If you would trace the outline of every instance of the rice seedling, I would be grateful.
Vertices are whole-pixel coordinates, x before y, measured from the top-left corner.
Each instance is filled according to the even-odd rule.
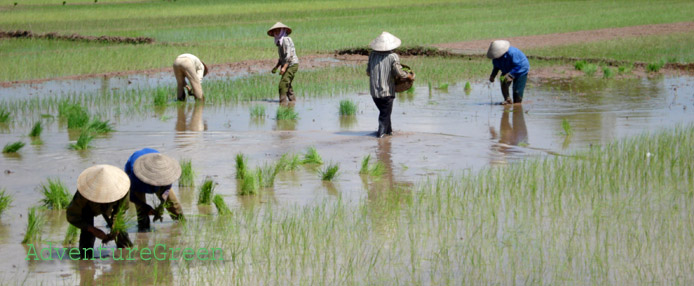
[[[135,225],[135,219],[133,214],[127,212],[126,206],[129,202],[128,200],[124,200],[119,207],[118,212],[114,215],[113,222],[111,226],[111,234],[117,236],[121,234],[127,233],[127,230]]]
[[[284,153],[280,158],[277,163],[277,167],[279,170],[286,171],[291,171],[296,170],[301,163],[300,155],[296,154],[288,154]]]
[[[39,137],[41,134],[43,130],[42,124],[41,121],[37,121],[32,128],[29,134],[30,137]]]
[[[257,104],[250,107],[250,116],[253,118],[261,118],[265,117],[266,113],[266,109],[264,105]]]
[[[20,141],[18,141],[11,143],[7,143],[3,148],[2,154],[3,153],[7,153],[5,154],[13,153],[17,153],[21,148],[25,146],[25,143],[24,143]]]
[[[80,234],[80,229],[71,224],[68,224],[68,228],[66,232],[66,234],[63,241],[63,245],[72,245],[78,242],[78,238]]]
[[[363,175],[369,175],[375,177],[380,177],[384,172],[385,174],[385,165],[381,161],[377,161],[372,165],[369,164],[370,162],[371,155],[369,154],[362,159],[361,167],[359,173]]]
[[[564,135],[569,136],[570,136],[574,133],[573,132],[572,128],[569,122],[565,117],[562,121],[561,125],[564,132]]]
[[[81,128],[87,126],[89,123],[90,117],[86,109],[81,106],[77,104],[71,104],[66,102],[62,102],[59,107],[59,116],[60,116],[66,119],[68,128],[71,129]]]
[[[159,88],[155,90],[153,98],[153,105],[156,107],[163,107],[167,105],[169,97],[168,90],[164,88]]]
[[[633,66],[619,66],[618,68],[618,72],[621,73],[629,73],[633,70]]]
[[[256,172],[251,171],[245,173],[244,178],[240,180],[240,189],[238,192],[239,195],[252,195],[257,193],[257,190],[259,186],[257,177]]]
[[[605,66],[607,67],[603,67],[603,77],[604,79],[608,79],[612,77],[613,77],[614,73],[612,68]]]
[[[5,189],[3,188],[0,192],[0,218],[6,209],[7,210],[13,200],[13,197],[9,194],[7,194]]]
[[[58,210],[65,209],[68,205],[70,203],[71,197],[67,187],[58,179],[51,179],[49,178],[46,183],[41,185],[41,191],[44,197],[42,200],[43,206],[51,209]]]
[[[575,62],[574,66],[576,70],[582,71],[587,63],[586,61],[582,60],[580,61]]]
[[[216,194],[213,199],[213,202],[218,211],[219,216],[220,215],[227,215],[231,214],[231,210],[229,209],[222,196],[218,194]]]
[[[90,144],[94,137],[92,134],[90,129],[83,129],[80,133],[80,134],[76,142],[69,145],[70,148],[74,150],[86,150],[90,148],[91,146]]]
[[[440,85],[437,88],[437,89],[447,91],[449,86],[449,84],[448,83],[444,83]]]
[[[298,114],[292,107],[288,107],[280,106],[277,110],[276,115],[276,119],[279,120],[297,120],[298,118]]]
[[[657,62],[649,63],[647,66],[647,71],[649,72],[656,73],[664,66],[664,62],[662,61]]]
[[[348,116],[355,115],[357,111],[357,104],[350,100],[341,100],[339,103],[339,114],[342,116]]]
[[[212,195],[216,186],[215,182],[210,178],[208,176],[203,182],[199,189],[198,202],[199,205],[208,205],[211,203]]]
[[[235,158],[236,174],[236,179],[243,180],[248,172],[248,159],[244,154],[240,153],[238,154],[237,154]]]
[[[0,123],[5,123],[9,122],[10,118],[10,114],[11,115],[9,111],[5,110],[5,108],[1,108],[3,109],[0,109]]]
[[[321,179],[324,181],[331,181],[335,178],[337,177],[339,169],[339,164],[337,163],[332,163],[325,167],[320,173]]]
[[[464,89],[464,90],[469,92],[472,89],[471,86],[470,82],[466,82]]]
[[[266,164],[261,167],[257,167],[255,171],[256,177],[258,181],[258,186],[266,188],[274,186],[274,182],[277,174],[279,173],[281,166],[278,164]]]
[[[369,163],[371,156],[370,154],[369,154],[362,159],[361,166],[359,173],[360,174],[368,174],[369,172]]]
[[[181,159],[180,161],[181,171],[181,175],[178,182],[179,187],[192,187],[194,186],[195,172],[193,168],[191,159]]]
[[[319,165],[323,163],[321,156],[318,153],[315,147],[309,147],[304,155],[304,157],[302,161],[302,164],[317,164]]]
[[[27,226],[25,235],[22,241],[23,244],[32,243],[40,243],[42,240],[42,230],[46,222],[46,218],[44,214],[39,211],[36,207],[32,207],[29,211],[27,218]]]
[[[91,132],[95,133],[96,134],[101,134],[108,133],[114,131],[112,124],[107,120],[102,120],[98,118],[93,118],[89,123],[87,129]]]

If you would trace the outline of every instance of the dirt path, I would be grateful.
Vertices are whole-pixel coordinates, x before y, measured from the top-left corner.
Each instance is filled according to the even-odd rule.
[[[552,46],[558,46],[623,38],[689,32],[694,31],[694,22],[680,22],[682,23],[661,24],[602,29],[540,35],[525,36],[506,38],[505,39],[510,41],[512,45],[521,49],[528,49]],[[477,40],[461,42],[438,44],[432,46],[449,50],[452,52],[464,54],[481,54],[486,53],[490,43],[493,39],[486,39],[482,40]]]

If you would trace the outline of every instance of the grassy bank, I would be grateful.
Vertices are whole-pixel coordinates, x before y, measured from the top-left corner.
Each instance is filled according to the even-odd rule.
[[[189,245],[224,248],[226,263],[198,264],[193,272],[185,262],[180,266],[181,276],[191,283],[260,284],[464,284],[530,284],[534,285],[581,284],[607,285],[664,284],[690,284],[694,254],[690,251],[694,244],[694,206],[690,203],[694,190],[694,125],[658,133],[639,136],[600,148],[596,147],[569,157],[549,157],[526,161],[506,167],[490,168],[477,173],[440,177],[423,183],[415,189],[396,189],[385,192],[371,190],[363,202],[353,205],[336,201],[300,208],[269,206],[260,210],[238,211],[222,219],[186,224],[185,236]]]
[[[694,10],[694,4],[690,1],[541,1],[513,1],[513,9],[499,10],[499,5],[512,5],[496,1],[459,1],[455,0],[419,1],[302,1],[289,4],[279,1],[152,1],[134,2],[128,1],[78,5],[58,5],[54,2],[36,0],[25,6],[24,1],[13,7],[14,1],[0,1],[0,29],[5,30],[31,30],[38,33],[53,32],[64,34],[102,35],[134,37],[142,36],[155,38],[158,43],[150,45],[131,45],[38,40],[0,39],[0,55],[7,60],[7,68],[0,71],[0,81],[5,81],[128,70],[136,70],[169,67],[176,55],[186,52],[194,53],[209,63],[222,63],[243,60],[276,57],[276,50],[264,31],[278,20],[294,28],[293,36],[299,55],[367,45],[380,31],[387,30],[400,37],[405,45],[421,45],[479,39],[552,33],[649,24],[689,21]],[[69,4],[85,3],[81,1],[65,1]]]

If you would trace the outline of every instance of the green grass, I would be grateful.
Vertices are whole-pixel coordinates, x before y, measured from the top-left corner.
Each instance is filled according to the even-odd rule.
[[[71,195],[68,189],[65,184],[58,179],[51,179],[49,178],[46,183],[41,185],[41,191],[43,195],[42,203],[44,207],[51,209],[57,210],[61,210],[67,208],[71,200]]]
[[[6,123],[10,121],[10,119],[11,113],[3,108],[0,108],[0,123]]]
[[[35,207],[33,207],[28,211],[26,233],[22,241],[23,244],[32,243],[36,244],[42,242],[42,231],[46,221],[45,215],[38,209]]]
[[[266,113],[266,109],[264,105],[261,105],[257,104],[250,107],[250,116],[253,118],[261,118],[265,117]]]
[[[236,174],[235,178],[241,180],[245,178],[247,173],[249,172],[248,159],[244,154],[240,153],[236,155],[235,160]]]
[[[563,134],[567,136],[571,136],[573,134],[573,130],[569,122],[565,117],[564,119],[562,119],[561,125],[563,132]]]
[[[304,157],[302,161],[302,164],[315,164],[319,165],[323,163],[322,157],[320,155],[317,151],[315,147],[309,147],[304,155]]]
[[[298,113],[292,108],[294,107],[289,107],[279,106],[276,113],[276,119],[279,120],[296,120],[300,117],[298,117]]]
[[[68,224],[68,230],[67,228],[66,234],[64,238],[63,243],[64,246],[73,245],[79,242],[80,229],[71,224]]]
[[[664,65],[665,63],[662,61],[657,62],[649,63],[646,68],[647,71],[652,73],[656,73],[660,71],[660,70]]]
[[[213,202],[218,211],[219,216],[220,215],[230,215],[231,211],[226,204],[222,196],[218,194],[216,194],[213,199]]]
[[[335,179],[337,177],[339,169],[339,164],[337,163],[331,163],[322,170],[320,172],[320,176],[323,181],[331,181]]]
[[[181,175],[178,181],[179,183],[178,182],[179,187],[192,187],[196,184],[194,182],[196,173],[192,165],[192,160],[190,159],[181,159],[179,165],[180,163],[181,169]]]
[[[221,284],[268,285],[280,284],[361,285],[409,284],[416,285],[504,285],[521,281],[532,281],[538,285],[588,284],[593,285],[638,285],[689,284],[691,276],[669,274],[688,269],[694,256],[690,249],[694,243],[693,216],[694,206],[688,202],[693,193],[694,126],[635,137],[602,147],[596,147],[566,156],[543,156],[502,167],[490,167],[474,172],[441,176],[420,182],[413,186],[372,193],[358,202],[347,202],[340,199],[328,200],[305,206],[267,204],[263,207],[240,211],[225,218],[222,224],[216,218],[187,225],[184,236],[195,247],[218,247],[225,250],[225,264],[200,263],[196,265],[197,278],[186,279],[187,283],[196,284],[211,281]],[[187,269],[181,269],[176,274],[185,274]]]
[[[603,72],[603,77],[604,79],[608,79],[614,76],[614,72],[612,68],[606,66],[602,68]]]
[[[30,29],[36,32],[78,33],[88,35],[145,36],[155,38],[158,43],[147,45],[137,45],[22,39],[5,40],[0,47],[0,56],[8,61],[0,74],[0,81],[4,81],[129,70],[138,70],[170,67],[175,56],[181,53],[181,47],[168,43],[184,44],[187,52],[195,54],[209,64],[231,62],[252,59],[276,59],[276,49],[265,32],[282,14],[282,21],[294,29],[293,37],[299,56],[319,52],[328,53],[341,48],[367,45],[381,30],[388,30],[403,40],[403,45],[420,45],[481,39],[564,32],[659,23],[690,21],[694,5],[688,1],[672,1],[664,5],[651,1],[599,1],[563,2],[529,1],[513,3],[514,17],[502,17],[489,26],[489,20],[497,15],[498,2],[443,0],[422,2],[413,0],[395,1],[313,1],[293,3],[289,8],[278,1],[240,1],[231,3],[222,1],[151,1],[103,5],[99,4],[62,6],[49,3],[26,5],[22,2],[17,7],[0,10],[0,25],[5,30]],[[522,24],[524,29],[507,29]]]
[[[202,184],[199,189],[198,202],[199,205],[209,205],[211,202],[212,196],[214,192],[214,190],[216,186],[215,182],[210,178],[206,178]]]
[[[69,145],[70,149],[77,150],[86,150],[90,148],[91,148],[90,142],[95,138],[90,129],[83,129],[75,143],[72,143]]]
[[[25,146],[25,143],[24,143],[20,141],[18,141],[11,143],[7,143],[3,148],[2,153],[8,154],[11,153],[17,153],[21,148]]]
[[[13,200],[13,197],[9,194],[7,194],[5,189],[4,188],[0,190],[0,218],[4,212],[8,209]]]
[[[341,100],[339,103],[339,114],[342,116],[351,116],[355,115],[358,109],[357,105],[354,101],[348,100]]]
[[[598,67],[596,64],[589,63],[583,60],[579,61],[577,61],[574,65],[575,69],[581,71],[583,71],[586,75],[591,76],[597,71]]]
[[[29,134],[30,137],[39,137],[41,134],[43,130],[42,124],[41,121],[37,121],[32,128]]]

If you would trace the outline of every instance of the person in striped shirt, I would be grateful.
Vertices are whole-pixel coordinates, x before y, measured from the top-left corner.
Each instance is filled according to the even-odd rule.
[[[279,100],[281,105],[285,105],[296,101],[292,85],[293,80],[298,68],[299,60],[296,53],[293,41],[289,36],[292,32],[291,28],[279,22],[278,22],[267,31],[268,35],[274,38],[274,42],[278,49],[278,62],[272,70],[272,74],[276,73],[279,67],[279,73],[282,77],[279,83]]]

